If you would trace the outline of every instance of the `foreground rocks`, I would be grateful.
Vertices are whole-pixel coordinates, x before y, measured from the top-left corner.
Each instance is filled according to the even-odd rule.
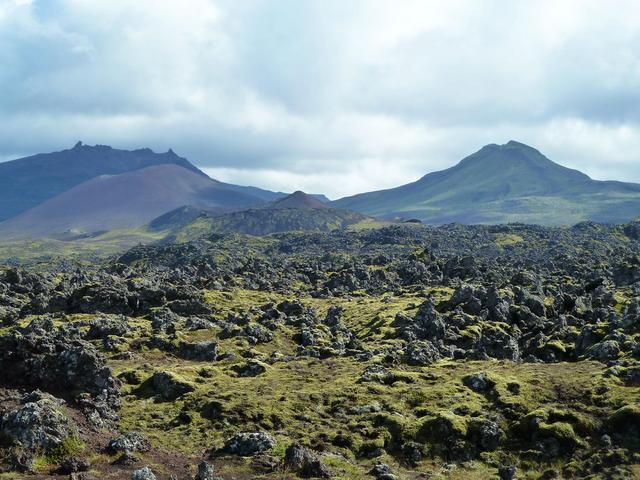
[[[22,397],[18,406],[0,416],[0,435],[13,447],[13,461],[18,470],[30,471],[33,466],[35,456],[44,453],[62,452],[68,449],[78,436],[77,427],[67,414],[64,401],[39,391],[35,391]]]
[[[58,261],[25,268],[0,267],[0,469],[6,472],[38,470],[76,476],[98,473],[106,478],[197,478],[291,478],[369,477],[385,479],[461,477],[517,478],[525,472],[533,478],[631,478],[640,463],[640,413],[640,241],[636,222],[622,226],[587,223],[570,228],[549,228],[523,225],[430,227],[412,224],[318,234],[285,233],[263,238],[209,235],[191,242],[137,247],[118,258],[92,264]]]
[[[26,327],[0,337],[0,380],[6,385],[39,388],[75,402],[98,425],[115,422],[120,404],[120,382],[113,376],[102,355],[89,343],[76,339],[76,335],[71,331],[56,328],[50,320],[34,320]]]

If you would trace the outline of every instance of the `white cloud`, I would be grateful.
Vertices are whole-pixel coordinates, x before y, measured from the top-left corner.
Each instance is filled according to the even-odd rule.
[[[283,190],[305,189],[337,196],[409,182],[430,171],[445,168],[485,144],[516,139],[537,147],[552,159],[600,178],[640,181],[640,133],[640,4],[632,0],[609,2],[586,0],[519,2],[460,0],[445,1],[339,0],[186,0],[179,2],[168,0],[0,0],[0,159],[18,152],[38,152],[66,148],[78,140],[127,148],[146,146],[162,151],[170,147],[224,180]]]

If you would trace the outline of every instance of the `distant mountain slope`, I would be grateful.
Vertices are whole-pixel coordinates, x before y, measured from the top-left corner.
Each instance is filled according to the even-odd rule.
[[[314,196],[305,193],[301,191],[297,191],[289,195],[264,206],[263,208],[278,209],[294,208],[299,209],[310,209],[314,210],[321,209],[327,209],[330,207],[318,199]]]
[[[190,206],[179,208],[151,221],[147,227],[151,231],[166,231],[169,235],[167,240],[185,241],[213,233],[239,233],[259,236],[288,231],[329,231],[342,228],[372,219],[362,214],[346,210],[328,207],[313,196],[298,191],[279,200],[253,208],[219,214]]]
[[[230,189],[255,196],[266,202],[274,201],[290,195],[284,192],[276,192],[252,186],[243,186],[219,182],[224,186]],[[311,197],[322,203],[328,203],[331,201],[323,194],[307,194]]]
[[[366,216],[358,213],[339,209],[255,209],[233,212],[211,218],[209,224],[211,233],[240,233],[259,236],[288,231],[329,231],[346,227],[365,220]]]
[[[4,240],[23,238],[64,238],[116,229],[138,227],[165,213],[184,205],[191,205],[200,208],[224,210],[242,208],[261,203],[257,197],[230,189],[193,169],[189,169],[173,164],[153,166],[117,175],[105,175],[94,178],[75,187],[10,220],[0,223],[0,234]]]
[[[514,222],[567,225],[589,220],[607,223],[623,223],[640,215],[640,185],[627,183],[595,181],[582,173],[554,163],[535,149],[519,142],[511,141],[504,145],[489,144],[451,168],[426,175],[417,181],[397,188],[360,194],[335,201],[331,206],[345,208],[384,218],[398,217],[419,219],[425,222],[437,224],[456,222],[465,223],[503,223]]]
[[[154,219],[144,227],[153,232],[174,231],[187,225],[199,217],[212,217],[221,214],[222,212],[211,209],[207,210],[195,207],[191,205],[186,205],[170,211]]]
[[[206,177],[206,175],[185,159],[170,151],[160,154],[147,148],[130,151],[116,149],[103,145],[89,146],[79,143],[73,148],[57,152],[40,154],[11,161],[0,163],[0,221],[17,215],[92,178],[102,175],[113,175],[137,170],[151,166],[165,164],[178,165],[200,176]]]

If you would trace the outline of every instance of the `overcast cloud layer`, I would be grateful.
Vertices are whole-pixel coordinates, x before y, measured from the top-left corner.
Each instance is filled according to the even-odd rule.
[[[504,143],[512,138],[535,146],[554,161],[582,170],[595,178],[640,181],[640,1],[563,1],[285,0],[0,0],[0,159],[71,147],[78,140],[124,148],[150,147],[161,152],[171,147],[219,180],[287,191],[302,189],[335,197],[407,183],[433,170],[444,169],[488,143]]]

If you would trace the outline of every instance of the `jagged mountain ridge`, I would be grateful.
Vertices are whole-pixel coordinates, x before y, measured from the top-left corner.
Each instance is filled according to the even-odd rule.
[[[0,163],[0,221],[13,217],[86,181],[101,175],[114,175],[137,170],[151,166],[165,164],[177,165],[201,176],[207,176],[187,160],[177,155],[171,149],[165,153],[155,153],[151,149],[145,148],[130,151],[111,148],[104,145],[88,146],[78,142],[73,148],[51,153],[43,153],[6,162]]]
[[[219,212],[241,208],[261,203],[261,198],[227,188],[224,184],[177,165],[167,164],[153,166],[116,175],[104,175],[93,178],[15,217],[0,224],[0,233],[4,239],[45,238],[66,238],[118,229],[139,227],[159,216],[186,204]]]

